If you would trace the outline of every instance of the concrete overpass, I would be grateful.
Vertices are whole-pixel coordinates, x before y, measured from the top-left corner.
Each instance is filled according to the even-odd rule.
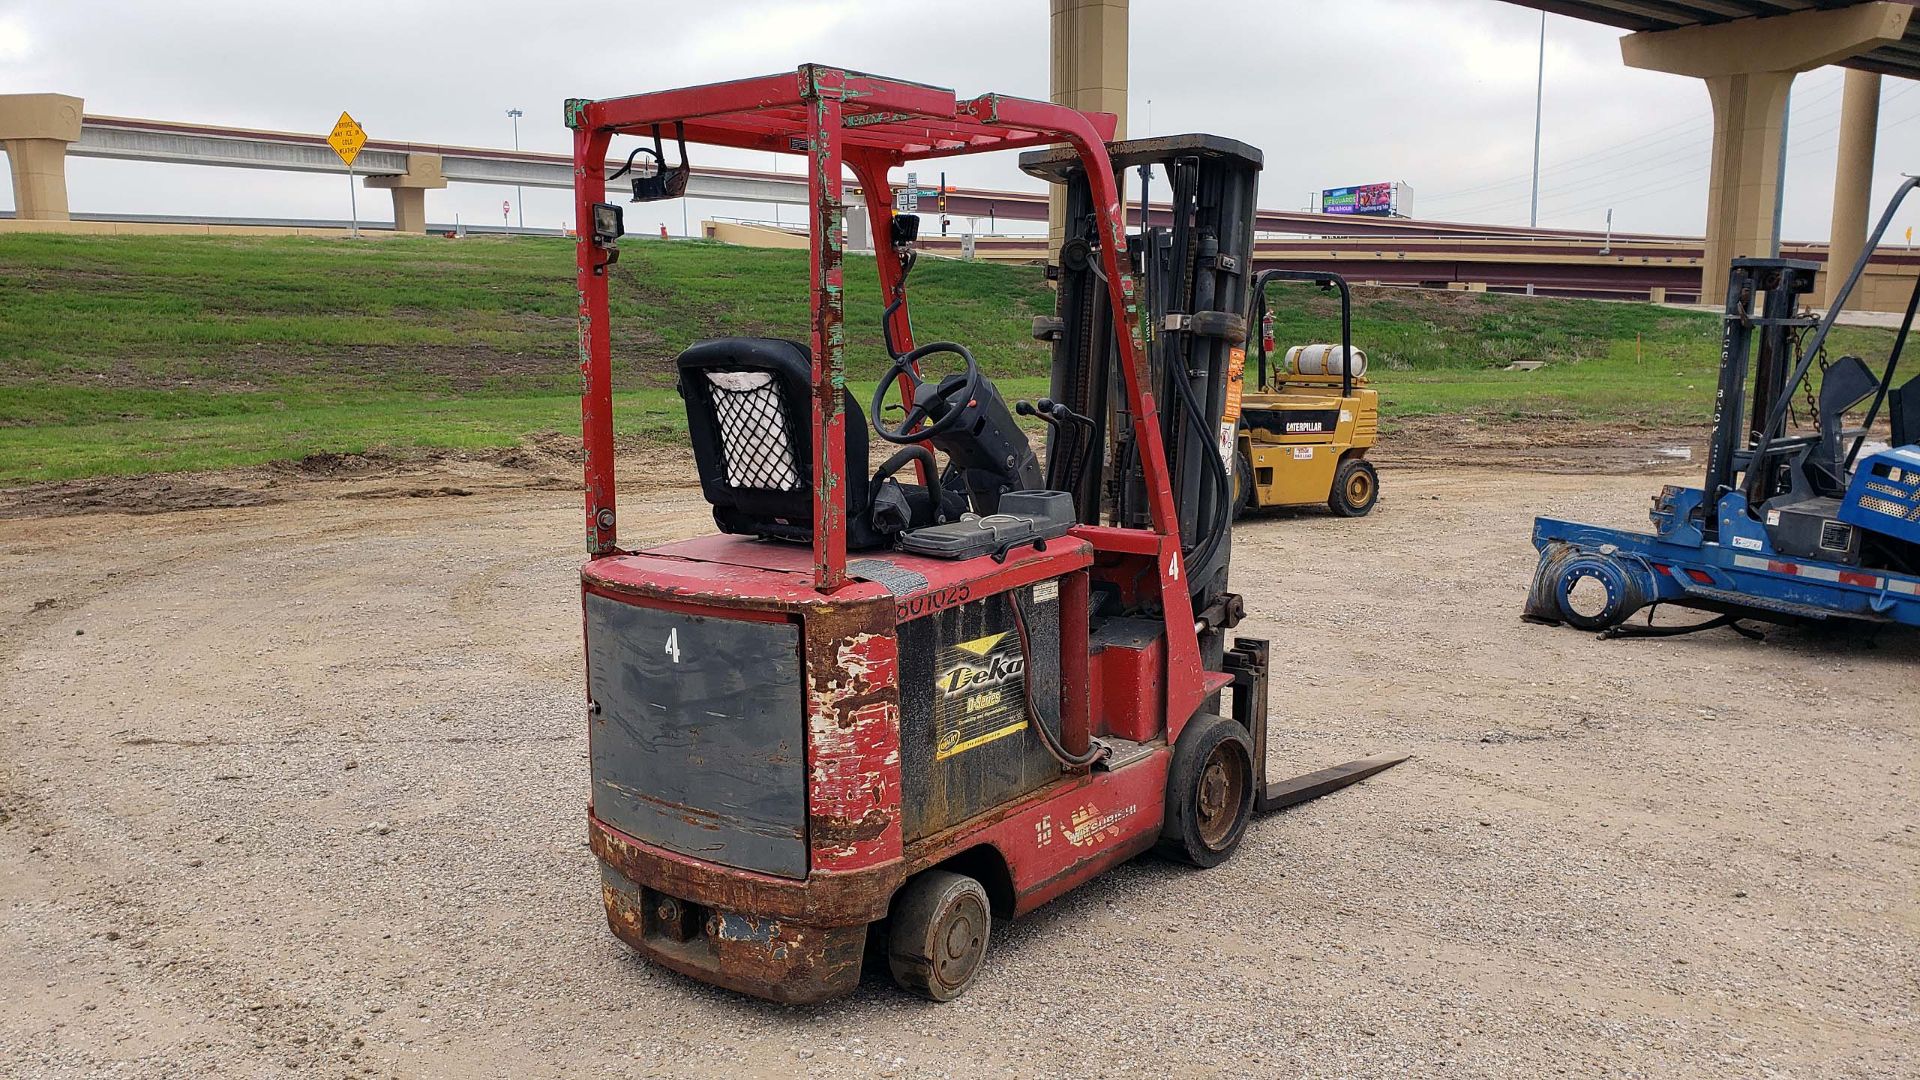
[[[1509,0],[1520,5],[1631,31],[1620,42],[1626,65],[1701,79],[1712,101],[1714,120],[1704,262],[1704,293],[1714,301],[1725,294],[1729,261],[1737,257],[1767,257],[1781,250],[1778,232],[1788,95],[1796,74],[1831,64],[1848,68],[1843,96],[1830,238],[1836,264],[1851,266],[1866,238],[1882,75],[1920,79],[1920,20],[1912,17],[1917,0]],[[1833,275],[1824,294],[1830,303],[1845,275]]]

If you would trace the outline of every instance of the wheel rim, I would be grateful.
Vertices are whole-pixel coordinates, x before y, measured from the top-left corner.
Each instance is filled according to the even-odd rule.
[[[1197,795],[1197,825],[1201,840],[1212,850],[1218,850],[1230,840],[1241,818],[1249,784],[1248,766],[1232,742],[1224,742],[1211,751],[1200,777]]]
[[[1566,587],[1566,605],[1569,612],[1585,618],[1598,620],[1604,618],[1615,603],[1612,591],[1605,580],[1596,574],[1581,573],[1573,576]]]
[[[988,914],[975,895],[965,894],[958,897],[948,909],[937,928],[933,961],[934,976],[941,985],[950,989],[965,985],[983,956],[988,924]]]
[[[1372,476],[1363,469],[1357,469],[1347,481],[1347,497],[1350,505],[1364,505],[1370,500],[1373,490]]]

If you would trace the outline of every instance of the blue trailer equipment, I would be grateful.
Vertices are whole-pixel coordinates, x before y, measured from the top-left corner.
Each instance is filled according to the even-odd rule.
[[[1530,620],[1616,634],[1637,611],[1648,610],[1648,626],[1632,632],[1663,634],[1734,624],[1740,619],[1791,622],[1840,618],[1920,626],[1920,377],[1896,388],[1899,361],[1920,304],[1918,281],[1884,367],[1877,375],[1858,357],[1825,358],[1824,342],[1904,198],[1920,180],[1908,179],[1896,193],[1830,310],[1819,320],[1801,313],[1800,298],[1812,289],[1817,264],[1778,259],[1734,259],[1726,302],[1714,423],[1702,488],[1665,487],[1652,501],[1653,534],[1547,518],[1536,519],[1532,539],[1541,556],[1524,615]],[[1652,610],[1663,603],[1717,613],[1715,620],[1678,627],[1651,627]],[[1891,423],[1891,446],[1862,455],[1870,430],[1884,409]],[[1795,391],[1807,385],[1805,431],[1790,431]],[[1864,410],[1862,421],[1850,427],[1847,418]]]

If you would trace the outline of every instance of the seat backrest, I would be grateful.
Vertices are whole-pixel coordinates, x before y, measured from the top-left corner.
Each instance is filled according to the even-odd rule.
[[[804,542],[812,541],[814,450],[811,441],[811,356],[805,345],[785,339],[730,337],[697,342],[678,357],[676,365],[702,490],[722,531]],[[851,535],[864,530],[868,492],[866,419],[849,392],[843,391],[847,461],[858,465],[840,470],[846,491],[851,545],[864,538]]]
[[[1896,446],[1913,445],[1920,442],[1920,376],[1916,376],[1901,387],[1893,391],[1890,400],[1890,411],[1892,430],[1892,443]]]

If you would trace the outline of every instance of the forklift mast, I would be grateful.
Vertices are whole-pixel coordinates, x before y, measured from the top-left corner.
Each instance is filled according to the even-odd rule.
[[[1145,209],[1153,172],[1171,189],[1167,209],[1140,214],[1140,230],[1128,237],[1128,261],[1142,285],[1133,314],[1139,321],[1187,561],[1193,608],[1210,626],[1232,625],[1239,608],[1226,592],[1231,545],[1233,422],[1222,423],[1244,370],[1255,201],[1263,154],[1245,143],[1208,135],[1181,135],[1111,143],[1108,155],[1117,174],[1136,169],[1142,174],[1141,206]],[[1065,237],[1054,272],[1058,282],[1057,317],[1039,321],[1040,334],[1053,340],[1051,400],[1090,422],[1053,425],[1049,440],[1049,487],[1072,492],[1082,523],[1140,528],[1151,521],[1141,458],[1124,394],[1114,391],[1120,377],[1115,337],[1099,264],[1097,215],[1085,167],[1072,151],[1052,150],[1022,154],[1024,171],[1065,187]],[[1202,646],[1204,654],[1217,663],[1217,641]]]
[[[1802,297],[1811,291],[1819,265],[1803,261],[1743,258],[1732,261],[1722,332],[1719,379],[1707,463],[1704,510],[1717,506],[1719,497],[1741,485],[1735,481],[1744,479],[1750,505],[1759,506],[1772,492],[1760,488],[1770,482],[1769,469],[1752,469],[1753,447],[1761,441],[1774,406],[1787,394],[1798,331],[1815,324],[1818,320],[1799,314]],[[1703,513],[1700,524],[1707,539],[1718,538],[1718,514]],[[1752,384],[1750,403],[1748,386],[1750,373]]]

